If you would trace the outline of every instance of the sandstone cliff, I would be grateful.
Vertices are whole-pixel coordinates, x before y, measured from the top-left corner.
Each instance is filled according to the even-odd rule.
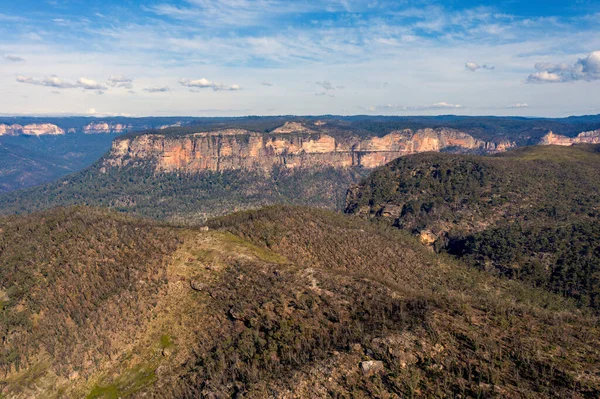
[[[129,125],[118,123],[111,123],[111,124],[104,122],[97,122],[95,123],[91,123],[87,125],[83,128],[84,133],[89,134],[95,134],[118,133],[123,133],[131,130],[133,125]]]
[[[554,134],[551,130],[541,139],[540,144],[543,145],[554,145],[569,146],[575,144],[585,143],[592,144],[600,144],[600,129],[598,130],[590,131],[581,133],[575,137],[570,137]]]
[[[315,132],[297,123],[286,123],[285,125],[267,134],[238,129],[229,129],[211,132],[203,132],[177,137],[158,134],[149,134],[128,138],[117,139],[104,163],[104,167],[134,165],[146,161],[153,162],[158,172],[170,172],[179,171],[191,173],[207,170],[213,171],[234,170],[260,170],[268,172],[275,166],[291,169],[298,168],[331,166],[338,168],[360,167],[371,168],[383,165],[400,156],[421,152],[442,150],[451,147],[467,150],[476,150],[493,153],[505,150],[515,145],[509,142],[494,143],[482,141],[457,130],[444,128],[394,131],[382,137],[339,136],[324,129],[320,132]]]
[[[0,124],[0,136],[7,135],[7,136],[30,135],[34,136],[49,135],[60,135],[65,134],[65,131],[61,128],[53,124],[30,124],[22,126],[23,125],[14,124],[12,125]]]

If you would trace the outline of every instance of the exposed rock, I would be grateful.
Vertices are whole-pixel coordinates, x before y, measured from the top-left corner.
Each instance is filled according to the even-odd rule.
[[[206,289],[206,284],[193,280],[191,280],[190,283],[191,288],[196,291],[202,291]]]
[[[315,133],[315,132],[304,125],[300,123],[296,122],[286,122],[284,125],[272,131],[272,133],[286,134],[287,133]]]
[[[432,231],[426,230],[420,231],[419,238],[422,244],[429,246],[433,245],[437,239],[436,235],[431,232]]]
[[[159,134],[150,134],[116,140],[104,166],[125,166],[143,160],[155,162],[157,172],[178,172],[195,173],[200,171],[249,170],[261,170],[269,173],[276,166],[290,169],[322,167],[348,168],[353,167],[374,168],[383,165],[400,156],[427,151],[437,151],[449,147],[459,147],[470,150],[479,150],[490,153],[504,151],[515,143],[494,143],[481,141],[465,133],[452,129],[422,129],[415,132],[410,130],[396,131],[382,137],[362,137],[357,135],[341,138],[336,137],[335,133],[317,133],[307,136],[288,134],[274,134],[285,132],[307,132],[307,128],[293,121],[269,134],[248,131],[243,129],[228,129],[217,131],[196,133],[180,137],[171,137]]]
[[[402,213],[403,205],[387,204],[386,205],[382,207],[379,213],[379,216],[382,216],[388,218],[399,218]]]
[[[117,133],[121,133],[126,132],[132,129],[132,126],[119,123],[114,123],[110,124],[105,122],[98,122],[94,123],[87,124],[83,129],[84,133],[89,134],[96,134]]]
[[[16,124],[10,125],[0,124],[0,136],[7,135],[7,136],[30,135],[34,136],[51,135],[61,135],[65,134],[65,131],[56,125],[47,123],[45,124],[29,124],[24,126]]]
[[[231,307],[228,312],[229,315],[232,320],[242,320],[242,316],[240,312],[232,307]]]
[[[364,376],[365,375],[371,375],[384,370],[384,366],[382,361],[363,361],[361,362],[360,363],[360,368]]]
[[[575,144],[583,143],[594,144],[600,144],[600,129],[598,130],[590,131],[581,133],[575,137],[570,137],[554,134],[551,130],[541,139],[539,144],[544,145],[554,145],[569,146]]]

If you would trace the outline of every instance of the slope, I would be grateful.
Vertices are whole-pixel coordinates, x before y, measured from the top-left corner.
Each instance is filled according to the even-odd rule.
[[[0,193],[6,192],[50,182],[66,175],[80,170],[94,163],[109,149],[114,136],[106,135],[98,135],[68,134],[70,135],[31,137],[33,136],[0,137]]]
[[[170,227],[87,208],[70,208],[1,220],[3,246],[0,255],[3,289],[3,362],[2,395],[7,398],[232,397],[436,397],[597,397],[600,392],[598,337],[598,320],[559,297],[506,280],[499,280],[428,251],[410,236],[389,226],[310,208],[273,207],[236,214],[210,222],[211,230]]]
[[[348,192],[346,212],[388,219],[396,226],[421,235],[423,240],[440,251],[447,251],[482,269],[495,270],[507,276],[526,280],[531,284],[576,298],[580,304],[598,308],[600,287],[600,231],[597,226],[600,213],[600,156],[596,145],[579,145],[571,147],[546,146],[521,148],[496,157],[483,157],[442,154],[425,154],[399,159],[375,171],[370,176]]]

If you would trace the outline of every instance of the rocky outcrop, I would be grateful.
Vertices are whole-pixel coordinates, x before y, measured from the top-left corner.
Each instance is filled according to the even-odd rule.
[[[271,132],[275,134],[298,133],[315,133],[315,131],[307,127],[301,123],[295,122],[286,122],[283,126],[279,127]],[[321,121],[317,121],[316,126],[322,126],[317,123]]]
[[[6,135],[9,136],[28,135],[32,136],[53,135],[60,135],[65,134],[65,131],[59,127],[53,124],[45,123],[47,124],[30,124],[22,126],[23,125],[14,124],[12,125],[0,124],[0,136]]]
[[[296,124],[286,123],[282,128],[267,134],[238,129],[229,129],[218,131],[197,133],[178,137],[159,134],[148,134],[116,140],[109,155],[104,162],[104,167],[133,165],[149,161],[154,163],[158,172],[172,172],[179,171],[193,173],[206,170],[214,171],[233,170],[262,170],[266,172],[277,166],[292,169],[296,168],[332,166],[338,168],[360,167],[371,168],[383,165],[400,156],[427,151],[438,151],[450,147],[459,147],[466,150],[478,150],[488,152],[503,151],[514,143],[494,143],[481,141],[463,132],[451,129],[424,129],[414,132],[410,130],[394,131],[382,137],[341,136],[325,131],[307,134],[309,130],[301,130]],[[304,134],[293,134],[299,131]]]
[[[115,133],[115,134],[128,132],[132,129],[132,125],[128,125],[119,123],[111,123],[111,124],[104,122],[95,122],[87,125],[83,128],[84,133],[89,134],[100,134]]]
[[[539,144],[542,145],[554,145],[569,146],[575,144],[585,143],[592,144],[600,144],[600,129],[598,130],[590,131],[581,133],[575,137],[569,137],[555,134],[550,130],[541,140]]]

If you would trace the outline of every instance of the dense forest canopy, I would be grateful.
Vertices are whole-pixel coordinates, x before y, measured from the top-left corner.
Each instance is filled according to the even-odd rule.
[[[527,281],[534,286],[542,287],[575,299],[582,305],[600,309],[600,231],[598,225],[600,214],[600,158],[598,145],[579,145],[571,147],[531,147],[514,150],[494,157],[442,154],[424,154],[401,158],[375,171],[350,193],[346,211],[350,213],[367,214],[392,220],[395,226],[419,234],[424,232],[433,234],[432,243],[438,251],[446,251],[457,256],[476,267]]]

